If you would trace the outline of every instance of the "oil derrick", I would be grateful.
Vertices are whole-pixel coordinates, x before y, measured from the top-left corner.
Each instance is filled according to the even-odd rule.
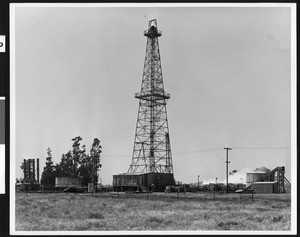
[[[139,104],[135,135],[132,162],[127,173],[149,172],[162,173],[168,173],[173,175],[173,170],[170,141],[166,105],[166,101],[170,98],[170,94],[164,91],[163,80],[158,39],[162,34],[157,28],[157,22],[155,19],[150,21],[149,22],[148,30],[145,30],[143,35],[147,37],[147,43],[142,80],[141,91],[135,94],[135,98],[139,99]]]

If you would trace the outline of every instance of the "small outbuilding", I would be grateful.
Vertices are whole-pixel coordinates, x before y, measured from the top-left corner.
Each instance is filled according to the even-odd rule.
[[[81,178],[77,177],[73,178],[67,177],[56,177],[55,180],[55,188],[59,188],[61,189],[66,188],[72,185],[79,187],[81,187]]]
[[[146,172],[144,173],[126,173],[115,175],[113,175],[113,187],[114,191],[138,191],[136,192],[143,191],[164,191],[166,187],[167,186],[171,185],[175,185],[175,182],[174,177],[172,173],[162,173],[150,172]]]

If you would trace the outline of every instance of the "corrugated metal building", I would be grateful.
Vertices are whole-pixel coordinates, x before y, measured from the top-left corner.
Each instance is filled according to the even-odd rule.
[[[251,185],[253,183],[259,180],[267,174],[264,172],[256,172],[254,173],[247,173],[246,176],[246,185],[247,187]]]
[[[56,177],[55,180],[55,187],[58,188],[64,188],[68,187],[72,185],[79,186],[81,186],[81,179],[79,177],[75,178],[65,177]]]
[[[270,182],[256,182],[252,183],[251,188],[252,189],[253,189],[255,193],[263,194],[272,193],[277,193],[278,191],[278,182],[272,181]]]
[[[146,173],[126,173],[115,175],[113,175],[113,183],[114,191],[148,191],[146,190],[153,191],[164,191],[166,186],[171,185],[175,185],[175,182],[174,177],[172,173],[164,173],[148,172]]]

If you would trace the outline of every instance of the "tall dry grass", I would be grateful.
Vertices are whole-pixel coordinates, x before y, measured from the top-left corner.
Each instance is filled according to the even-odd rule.
[[[29,231],[35,231],[76,230],[82,231],[149,230],[273,230],[290,230],[291,226],[291,214],[290,195],[286,194],[259,195],[255,195],[253,202],[250,194],[217,194],[214,201],[213,194],[193,193],[179,194],[179,200],[177,194],[173,194],[157,193],[149,194],[148,199],[146,194],[128,194],[104,193],[91,196],[91,194],[71,194],[67,195],[63,193],[51,194],[31,193],[27,195],[23,193],[17,193],[16,198],[16,230]]]

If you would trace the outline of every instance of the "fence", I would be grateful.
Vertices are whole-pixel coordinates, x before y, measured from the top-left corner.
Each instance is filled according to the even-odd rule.
[[[233,201],[254,201],[254,196],[254,192],[244,193],[231,193],[227,194],[222,192],[217,192],[213,191],[209,192],[178,192],[168,193],[146,192],[142,192],[138,193],[134,192],[89,192],[79,193],[56,191],[38,191],[34,192],[28,190],[24,192],[16,192],[19,193],[26,193],[26,195],[40,194],[49,195],[53,194],[72,195],[81,195],[94,197],[111,198],[127,199],[132,198],[138,199],[157,200],[174,200],[181,201],[179,200],[188,201],[222,201],[226,202]]]

